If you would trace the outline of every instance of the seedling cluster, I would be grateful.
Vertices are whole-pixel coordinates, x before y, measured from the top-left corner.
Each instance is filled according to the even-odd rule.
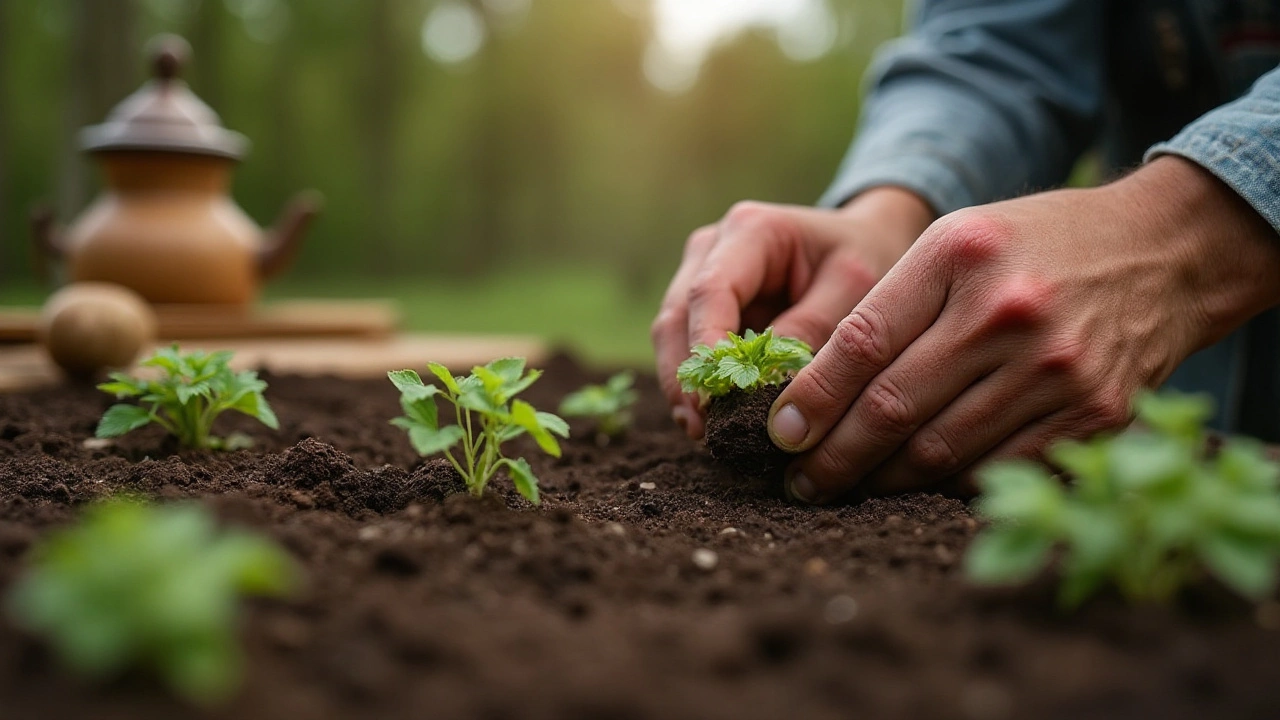
[[[10,614],[20,626],[46,637],[64,663],[88,677],[108,677],[138,665],[158,673],[178,695],[204,705],[228,698],[240,683],[241,657],[234,633],[238,607],[241,596],[280,597],[289,593],[299,585],[299,574],[288,555],[276,545],[255,535],[237,531],[219,532],[210,513],[195,505],[154,506],[131,500],[115,499],[91,507],[77,524],[51,534],[34,548],[29,567],[8,595]]]
[[[692,348],[692,356],[679,366],[677,376],[685,392],[698,393],[705,399],[723,396],[735,389],[750,391],[769,384],[780,384],[812,361],[812,350],[805,342],[794,338],[775,336],[772,327],[759,333],[749,329],[741,336],[729,331],[728,337],[717,342],[714,347],[699,345]]]
[[[262,393],[268,385],[253,370],[235,372],[228,366],[233,353],[227,351],[208,353],[198,351],[184,354],[176,345],[160,350],[142,362],[143,366],[160,369],[159,379],[140,378],[117,372],[110,374],[110,381],[99,385],[99,389],[122,399],[136,399],[140,404],[119,403],[110,407],[98,423],[96,435],[101,438],[117,437],[153,423],[163,427],[186,447],[204,449],[234,449],[251,445],[253,441],[242,435],[221,438],[211,435],[212,423],[225,411],[235,411],[257,419],[269,428],[278,429],[278,420]]]
[[[412,444],[421,456],[443,454],[462,477],[471,493],[479,497],[497,471],[506,469],[519,493],[535,505],[540,501],[538,481],[525,458],[510,459],[502,455],[501,444],[528,433],[548,455],[559,458],[561,451],[555,436],[568,438],[568,424],[556,415],[535,410],[532,405],[515,397],[540,378],[541,370],[526,370],[524,358],[504,358],[474,368],[468,377],[454,377],[443,364],[429,363],[429,369],[442,386],[424,384],[417,372],[410,370],[391,371],[387,376],[401,393],[400,401],[405,415],[391,421],[406,431]],[[442,398],[454,408],[454,424],[441,425],[436,398]]]
[[[1063,442],[1050,449],[1049,458],[1073,479],[1067,486],[1043,466],[1021,461],[991,465],[979,476],[983,492],[978,511],[993,522],[973,542],[965,561],[968,577],[981,584],[1023,583],[1040,572],[1057,556],[1061,605],[1073,608],[1110,583],[1134,602],[1167,602],[1179,589],[1207,572],[1246,597],[1260,599],[1274,589],[1280,557],[1280,494],[1277,467],[1267,460],[1259,443],[1241,439],[1226,441],[1215,457],[1206,458],[1203,424],[1213,414],[1210,402],[1198,396],[1142,394],[1135,401],[1137,416],[1146,429],[1084,442]]]
[[[638,393],[633,389],[634,375],[628,371],[612,375],[603,385],[587,385],[565,397],[559,407],[559,413],[565,416],[590,418],[596,422],[598,432],[607,438],[620,436],[631,425],[632,419],[630,408],[638,400]]]

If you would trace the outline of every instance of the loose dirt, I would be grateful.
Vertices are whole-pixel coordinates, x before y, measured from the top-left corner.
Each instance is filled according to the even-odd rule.
[[[1280,714],[1280,604],[1255,610],[1210,588],[1188,595],[1177,609],[1130,609],[1107,596],[1069,618],[1054,611],[1049,585],[1000,592],[973,590],[961,581],[959,559],[978,526],[960,500],[917,494],[820,510],[787,504],[775,482],[744,481],[716,463],[672,426],[652,378],[643,378],[636,426],[626,437],[601,449],[581,422],[559,461],[539,454],[529,442],[516,442],[542,480],[544,504],[531,508],[500,478],[491,496],[478,500],[464,494],[447,466],[417,459],[402,432],[386,424],[399,410],[390,383],[270,376],[268,394],[283,424],[277,433],[240,419],[224,426],[258,438],[258,448],[221,455],[181,452],[152,428],[107,445],[91,441],[93,426],[111,400],[88,387],[0,396],[0,592],[12,583],[33,540],[91,500],[120,491],[209,504],[226,523],[254,527],[283,543],[308,572],[308,588],[295,600],[251,602],[243,622],[247,674],[243,694],[215,717],[256,718],[733,718],[1169,718],[1274,717]],[[38,643],[0,620],[0,718],[173,718],[190,714],[145,677],[126,677],[105,685],[85,684],[67,675]],[[583,382],[602,380],[561,357],[527,395],[546,410]]]

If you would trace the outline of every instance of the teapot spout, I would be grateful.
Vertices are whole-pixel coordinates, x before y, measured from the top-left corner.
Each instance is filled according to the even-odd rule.
[[[269,232],[260,252],[258,261],[260,277],[265,280],[277,275],[291,265],[312,219],[319,211],[323,203],[323,198],[319,192],[312,190],[300,192],[290,200],[277,222]]]

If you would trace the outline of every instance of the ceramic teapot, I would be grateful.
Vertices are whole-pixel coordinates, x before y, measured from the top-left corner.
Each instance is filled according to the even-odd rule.
[[[247,304],[255,298],[262,281],[283,270],[291,262],[305,231],[319,204],[317,194],[305,191],[289,203],[275,228],[263,232],[228,196],[231,173],[248,148],[246,137],[223,128],[217,114],[190,91],[179,75],[191,49],[184,39],[170,35],[153,39],[151,61],[154,77],[112,111],[104,123],[81,131],[81,147],[100,163],[106,189],[66,230],[58,229],[47,211],[33,216],[34,242],[44,254],[65,261],[69,281],[108,281],[131,288],[153,303]]]

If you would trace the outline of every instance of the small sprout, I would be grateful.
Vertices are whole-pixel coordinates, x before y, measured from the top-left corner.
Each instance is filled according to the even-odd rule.
[[[114,499],[90,507],[77,524],[52,533],[33,549],[28,571],[14,585],[7,598],[9,612],[19,625],[46,638],[63,662],[73,671],[92,678],[107,678],[132,667],[143,667],[158,674],[177,695],[204,706],[229,699],[240,683],[242,660],[235,633],[240,596],[281,597],[297,588],[301,577],[291,558],[273,542],[243,531],[219,531],[211,514],[198,505],[154,506],[131,500]]]
[[[111,373],[109,382],[98,385],[98,389],[121,398],[136,398],[140,405],[122,403],[110,406],[95,429],[98,438],[117,437],[152,423],[162,426],[186,447],[202,449],[237,449],[250,446],[252,441],[240,433],[224,439],[209,434],[215,419],[225,411],[235,411],[255,418],[271,429],[278,429],[278,420],[262,393],[268,385],[252,370],[233,372],[228,364],[233,354],[229,351],[181,353],[175,343],[141,362],[142,366],[158,368],[163,372],[157,380],[135,378],[120,372]]]
[[[1068,472],[1074,481],[1066,487],[1043,466],[1026,462],[998,462],[979,472],[983,494],[977,505],[979,513],[993,522],[974,541],[965,557],[968,577],[979,584],[1014,584],[1027,581],[1058,556],[1059,602],[1071,609],[1111,582],[1132,602],[1166,602],[1183,586],[1207,572],[1243,596],[1259,600],[1274,589],[1280,552],[1280,473],[1257,442],[1245,439],[1228,440],[1213,459],[1206,459],[1203,424],[1212,414],[1211,402],[1200,396],[1143,393],[1134,400],[1138,418],[1147,429],[1083,442],[1062,442],[1049,449],[1049,459]]]
[[[612,375],[604,385],[587,385],[565,397],[559,407],[560,414],[566,416],[591,418],[596,422],[598,431],[607,438],[620,436],[630,425],[633,419],[629,408],[638,400],[638,393],[633,389],[634,375],[628,371]]]
[[[748,391],[785,382],[792,374],[809,364],[813,358],[811,348],[801,340],[787,337],[776,337],[771,327],[758,334],[749,329],[740,337],[730,331],[728,338],[720,340],[714,347],[699,345],[692,349],[693,355],[679,366],[677,376],[685,392],[697,392],[705,399],[723,396],[736,389]]]
[[[528,403],[514,398],[539,378],[541,370],[525,370],[524,358],[504,358],[473,368],[471,376],[454,378],[442,364],[429,363],[428,367],[443,386],[425,385],[414,370],[388,372],[388,377],[401,393],[401,405],[406,415],[391,420],[393,424],[407,431],[410,441],[419,454],[425,456],[442,453],[462,477],[471,493],[479,497],[497,470],[506,469],[519,493],[535,505],[540,501],[537,479],[525,458],[509,459],[501,454],[501,444],[527,433],[549,455],[559,458],[561,451],[554,434],[567,439],[569,431],[567,423],[555,414],[537,411]],[[439,425],[437,396],[454,406],[455,425]],[[460,454],[452,449],[461,444]]]

